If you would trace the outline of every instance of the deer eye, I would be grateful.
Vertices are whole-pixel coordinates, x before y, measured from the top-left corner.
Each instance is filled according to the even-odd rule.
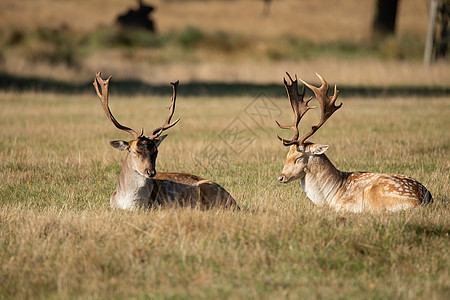
[[[303,156],[299,156],[301,157],[296,158],[294,162],[296,164],[302,160],[303,158]]]

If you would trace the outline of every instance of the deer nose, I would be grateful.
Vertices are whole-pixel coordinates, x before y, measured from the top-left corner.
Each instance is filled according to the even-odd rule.
[[[279,182],[282,183],[285,181],[285,177],[282,175],[280,175],[278,179]]]
[[[154,177],[156,175],[156,171],[155,170],[147,169],[146,172],[149,177]]]

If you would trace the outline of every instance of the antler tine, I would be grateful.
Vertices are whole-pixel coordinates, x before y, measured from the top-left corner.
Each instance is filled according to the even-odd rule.
[[[312,126],[311,130],[307,133],[301,137],[300,142],[302,145],[306,140],[306,139],[310,137],[325,123],[332,114],[342,106],[342,103],[337,106],[335,105],[336,99],[337,101],[339,91],[337,89],[336,84],[334,88],[334,93],[332,97],[328,97],[329,85],[323,77],[316,73],[319,78],[321,82],[321,87],[316,87],[307,83],[301,79],[300,80],[309,88],[313,91],[320,105],[321,111],[321,116],[319,121],[316,125]]]
[[[169,107],[169,114],[163,126],[157,128],[153,130],[151,135],[148,137],[151,139],[156,138],[161,135],[162,132],[172,127],[177,124],[180,119],[179,117],[175,122],[171,123],[170,122],[172,117],[174,113],[175,107],[176,98],[178,87],[179,81],[175,81],[177,82],[171,82],[171,84],[173,88],[173,94],[171,100],[171,104]]]
[[[301,119],[306,112],[310,109],[315,108],[315,106],[313,107],[308,106],[308,103],[311,101],[312,97],[305,101],[303,99],[305,95],[305,85],[302,86],[302,90],[300,94],[298,92],[298,83],[297,76],[295,76],[295,80],[293,80],[289,73],[286,73],[290,80],[290,84],[288,84],[285,78],[283,78],[284,84],[286,88],[291,106],[293,110],[294,114],[294,123],[291,125],[281,125],[277,120],[276,122],[279,127],[283,129],[290,129],[294,131],[294,135],[291,140],[287,140],[277,136],[281,140],[285,146],[289,146],[294,144],[299,145],[301,144],[298,139],[299,135],[298,125]]]
[[[93,84],[97,94],[101,102],[104,111],[106,115],[115,126],[115,127],[119,129],[127,132],[133,136],[136,140],[140,136],[137,132],[130,128],[122,125],[115,119],[111,112],[109,108],[108,102],[109,90],[109,83],[112,77],[112,76],[105,80],[101,78],[101,72],[97,72]],[[98,85],[101,89],[101,93],[100,91]],[[142,136],[142,131],[141,134]]]

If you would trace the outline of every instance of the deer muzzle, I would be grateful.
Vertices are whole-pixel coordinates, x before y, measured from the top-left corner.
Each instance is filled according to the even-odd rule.
[[[281,174],[278,178],[278,181],[281,183],[287,183],[288,181],[285,175]]]
[[[145,175],[149,177],[150,178],[154,177],[156,175],[156,171],[153,169],[146,169],[145,171]]]

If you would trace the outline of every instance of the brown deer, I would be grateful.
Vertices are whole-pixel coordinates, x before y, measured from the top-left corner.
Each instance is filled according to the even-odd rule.
[[[208,208],[217,207],[239,209],[234,199],[226,190],[216,183],[194,175],[179,173],[157,173],[155,169],[155,163],[158,152],[158,148],[167,135],[160,135],[166,130],[178,123],[179,119],[171,123],[171,119],[174,113],[178,82],[172,83],[173,93],[168,117],[163,125],[153,130],[148,137],[144,136],[142,129],[140,134],[130,128],[122,125],[114,118],[109,108],[108,99],[110,77],[106,80],[102,79],[100,71],[94,79],[94,86],[105,113],[115,127],[128,133],[134,138],[130,141],[110,141],[111,146],[119,150],[128,151],[120,173],[117,187],[110,199],[110,207],[115,208],[128,209],[147,208],[170,205],[190,207]]]
[[[374,211],[396,211],[434,202],[431,194],[423,185],[414,179],[403,175],[392,175],[367,172],[343,172],[334,167],[334,166],[324,153],[330,146],[312,143],[307,141],[330,117],[343,104],[335,105],[339,93],[335,85],[333,97],[328,96],[329,85],[320,75],[316,74],[322,83],[320,87],[313,86],[300,79],[304,84],[301,92],[299,95],[297,76],[294,81],[287,72],[290,81],[289,85],[284,78],[284,83],[294,114],[294,121],[292,125],[284,126],[276,122],[281,129],[290,129],[294,131],[294,137],[289,141],[278,136],[284,146],[290,146],[282,173],[277,180],[281,183],[287,183],[299,178],[303,190],[309,199],[319,206],[327,205],[336,209],[353,212]],[[321,115],[318,123],[312,127],[310,131],[299,138],[298,126],[301,119],[309,109],[316,108],[308,105],[312,97],[304,102],[305,90],[305,85],[313,91],[319,103]]]

